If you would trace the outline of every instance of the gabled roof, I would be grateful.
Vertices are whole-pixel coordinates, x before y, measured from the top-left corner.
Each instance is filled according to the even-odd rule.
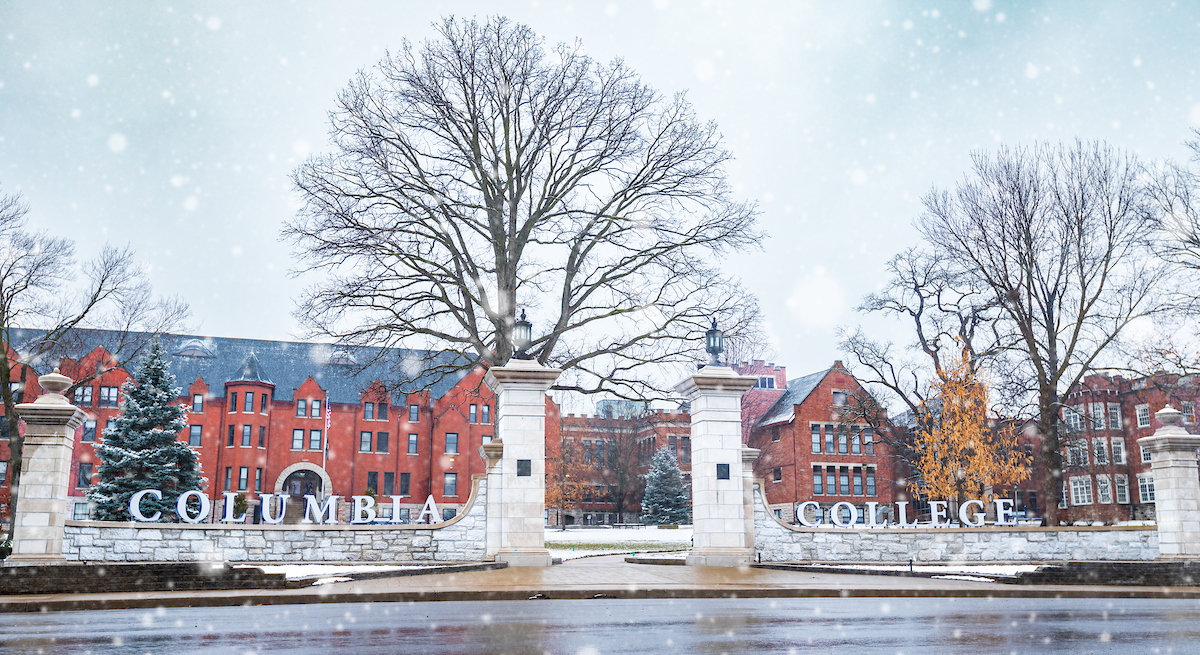
[[[427,388],[435,400],[443,396],[467,374],[463,371],[434,380],[426,367],[449,361],[457,355],[402,349],[358,348],[352,351],[359,362],[372,362],[364,368],[346,365],[345,360],[332,357],[336,350],[345,348],[325,343],[263,340],[164,334],[161,340],[177,383],[185,391],[198,378],[203,378],[214,396],[224,397],[226,381],[247,379],[246,364],[253,356],[254,370],[249,373],[275,385],[273,399],[283,401],[292,400],[293,392],[310,376],[327,392],[329,402],[358,404],[363,393],[375,379],[396,384],[399,377],[409,371],[413,380],[404,383],[405,388]],[[105,330],[81,330],[75,331],[65,352],[55,354],[79,359],[99,346],[112,351],[118,341],[118,333]],[[41,334],[37,330],[15,329],[12,340],[18,345]],[[131,373],[138,365],[136,360],[127,367]]]
[[[832,369],[831,368],[799,378],[788,381],[786,391],[771,407],[758,422],[754,427],[760,427],[792,421],[795,417],[795,406],[802,404],[812,392]]]

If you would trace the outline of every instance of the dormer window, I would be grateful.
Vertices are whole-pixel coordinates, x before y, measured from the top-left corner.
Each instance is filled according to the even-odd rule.
[[[215,357],[211,344],[199,339],[188,339],[182,343],[180,347],[174,354],[178,356],[197,357],[210,358]]]

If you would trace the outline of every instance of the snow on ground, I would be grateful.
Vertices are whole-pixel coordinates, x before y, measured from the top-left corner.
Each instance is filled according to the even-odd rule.
[[[690,546],[693,531],[690,526],[673,529],[661,529],[656,526],[648,526],[644,528],[573,528],[564,531],[558,528],[547,527],[545,533],[546,544],[575,542],[590,543],[611,543],[652,542]]]
[[[676,529],[660,529],[654,525],[641,528],[609,528],[598,526],[565,530],[547,527],[545,533],[545,542],[552,555],[566,560],[599,555],[634,554],[641,555],[648,551],[685,551],[690,548],[693,531],[691,527],[683,527]]]
[[[1012,576],[1035,571],[1039,565],[982,565],[960,564],[947,564],[943,565],[915,565],[911,567],[911,571],[915,572],[941,574],[967,574]],[[811,566],[835,569],[843,569],[889,571],[909,571],[910,567],[906,565],[836,564],[815,564]]]
[[[432,568],[426,565],[363,565],[305,564],[264,565],[251,564],[234,566],[237,568],[258,568],[269,574],[284,574],[288,580],[292,580],[315,577],[342,576],[361,573],[420,569]]]

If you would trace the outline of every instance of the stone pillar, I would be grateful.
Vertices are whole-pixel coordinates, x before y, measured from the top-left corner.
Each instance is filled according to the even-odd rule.
[[[16,411],[26,424],[23,449],[23,465],[18,488],[19,497],[17,510],[14,517],[13,550],[6,562],[13,564],[65,563],[62,553],[74,438],[74,431],[86,420],[86,414],[69,403],[62,393],[73,381],[56,370],[52,373],[39,377],[39,384],[45,392],[33,402],[16,404]]]
[[[511,359],[504,367],[492,367],[484,378],[497,397],[497,435],[503,444],[500,472],[502,478],[500,534],[496,560],[508,562],[509,566],[550,566],[552,559],[544,543],[545,481],[545,394],[561,373],[561,369],[548,369],[532,360]]]
[[[495,439],[490,443],[480,446],[480,453],[486,463],[486,478],[487,490],[485,511],[486,521],[486,540],[485,557],[493,560],[500,549],[502,529],[502,517],[503,479],[501,463],[504,448],[501,440]]]
[[[1155,415],[1163,425],[1152,436],[1139,439],[1137,444],[1151,453],[1151,463],[1154,481],[1155,509],[1159,539],[1160,559],[1200,559],[1200,479],[1198,479],[1197,450],[1200,446],[1200,436],[1191,435],[1178,425],[1182,417],[1179,411],[1167,405]]]
[[[750,563],[754,551],[746,539],[745,468],[741,438],[741,395],[756,384],[757,377],[738,375],[730,368],[710,364],[676,386],[675,390],[688,398],[691,406],[692,497],[693,547],[685,562],[692,566],[744,566]]]
[[[755,551],[754,530],[754,491],[755,483],[753,466],[761,451],[757,449],[743,447],[741,451],[743,467],[743,505],[746,547],[752,555]]]

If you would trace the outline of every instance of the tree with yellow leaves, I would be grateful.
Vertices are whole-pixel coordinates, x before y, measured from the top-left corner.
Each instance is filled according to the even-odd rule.
[[[1017,447],[1016,436],[1010,424],[988,418],[988,388],[971,366],[969,350],[964,349],[961,358],[939,374],[936,397],[941,407],[926,408],[933,420],[917,432],[915,446],[918,456],[915,466],[921,478],[918,493],[929,499],[943,499],[961,502],[968,498],[981,498],[987,488],[1017,483],[1027,477],[1030,457]]]
[[[589,482],[590,469],[585,464],[581,445],[573,439],[565,436],[553,441],[548,439],[546,445],[546,477],[545,500],[546,508],[558,508],[562,521],[562,526],[565,530],[567,511],[576,506],[582,499]]]

